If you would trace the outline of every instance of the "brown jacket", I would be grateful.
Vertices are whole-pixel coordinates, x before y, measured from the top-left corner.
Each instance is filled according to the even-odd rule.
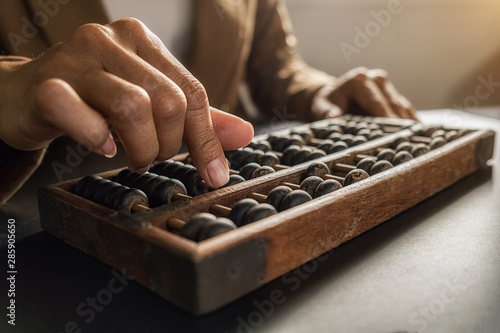
[[[247,83],[254,102],[268,120],[282,113],[293,114],[294,120],[314,120],[314,116],[310,111],[312,97],[319,88],[334,78],[308,67],[295,52],[295,40],[284,4],[278,0],[197,0],[195,8],[195,18],[196,26],[186,66],[205,86],[211,105],[246,118],[238,97],[238,88],[243,81]],[[0,2],[0,51],[5,55],[13,55],[31,58],[39,55],[52,45],[65,39],[77,27],[88,22],[105,23],[109,21],[100,0],[8,0]],[[5,202],[31,174],[40,162],[44,152],[19,152],[0,142],[0,176],[0,203]],[[8,56],[0,56],[0,61],[19,60]]]

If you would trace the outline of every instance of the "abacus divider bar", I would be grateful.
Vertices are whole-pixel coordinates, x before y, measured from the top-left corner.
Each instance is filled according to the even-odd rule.
[[[223,217],[228,217],[228,216],[231,211],[232,210],[228,207],[218,204],[212,204],[209,208],[209,212],[215,215]]]

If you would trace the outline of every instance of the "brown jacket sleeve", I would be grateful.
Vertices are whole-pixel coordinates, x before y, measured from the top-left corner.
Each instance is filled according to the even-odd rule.
[[[288,118],[285,120],[299,120],[308,121],[317,120],[317,116],[312,113],[311,108],[312,99],[317,90],[326,84],[331,83],[335,78],[308,66],[300,57],[295,48],[296,40],[292,32],[291,24],[284,3],[279,0],[260,0],[257,7],[254,34],[251,51],[247,63],[247,78],[253,98],[259,109],[270,117],[276,117],[276,112],[292,114],[293,119]]]

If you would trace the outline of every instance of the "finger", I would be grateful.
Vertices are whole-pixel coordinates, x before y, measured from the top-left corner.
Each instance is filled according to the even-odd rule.
[[[386,72],[382,70],[370,70],[368,75],[370,76],[377,85],[387,100],[389,105],[397,116],[404,118],[415,118],[415,114],[414,109],[410,102],[403,96],[398,92],[392,83],[388,80],[388,76]]]
[[[344,85],[347,90],[347,95],[364,109],[369,115],[379,117],[395,117],[396,115],[387,100],[385,95],[374,81],[364,74],[358,74],[354,79],[347,81]]]
[[[254,133],[253,126],[249,123],[240,118],[214,108],[211,108],[211,118],[215,132],[224,150],[234,150],[246,146],[251,142]]]
[[[35,102],[38,117],[55,128],[65,133],[76,141],[82,144],[94,152],[104,156],[111,157],[116,154],[116,147],[110,132],[106,121],[101,115],[86,104],[72,88],[69,84],[62,80],[58,79],[51,79],[44,82],[39,86],[35,95]],[[48,133],[54,130],[47,127]],[[38,133],[42,138],[45,133]]]

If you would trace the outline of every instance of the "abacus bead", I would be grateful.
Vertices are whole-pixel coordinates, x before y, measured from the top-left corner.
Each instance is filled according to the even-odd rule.
[[[135,172],[131,172],[131,174],[130,172],[126,178],[125,177],[122,184],[128,186],[133,187],[135,183],[142,175],[142,174]]]
[[[138,177],[134,182],[127,186],[129,186],[133,187],[143,190],[147,187],[147,183],[157,177],[157,175],[147,172]]]
[[[264,151],[260,150],[254,150],[248,157],[243,160],[243,164],[253,163],[252,162],[258,163],[258,160],[265,154]]]
[[[273,150],[278,151],[282,151],[287,147],[291,145],[290,141],[289,143],[289,138],[283,137],[278,137],[272,142]]]
[[[149,206],[148,198],[144,192],[138,189],[129,188],[120,194],[116,199],[113,205],[114,210],[122,211],[131,212],[133,205],[140,204],[145,206]]]
[[[353,141],[354,136],[351,134],[345,134],[341,137],[341,141],[345,142],[348,145],[346,146],[351,146]]]
[[[396,152],[405,151],[410,152],[412,148],[413,147],[411,143],[406,141],[407,142],[402,142],[399,144],[398,144],[396,148]]]
[[[118,196],[122,194],[125,190],[129,189],[128,187],[121,185],[120,185],[109,190],[105,195],[101,204],[109,208],[113,208],[114,203]]]
[[[242,225],[246,225],[253,222],[257,221],[277,213],[277,211],[274,207],[269,204],[265,203],[262,203],[249,209],[245,214],[243,220]]]
[[[187,194],[187,191],[183,183],[176,179],[171,179],[164,177],[163,181],[155,187],[152,193],[152,199],[155,206],[162,205],[166,203],[172,203],[174,194]]]
[[[277,186],[269,192],[267,196],[266,203],[270,204],[271,205],[277,209],[280,207],[281,202],[286,195],[291,192],[292,192],[292,189],[287,186]]]
[[[395,155],[395,151],[394,150],[389,148],[385,148],[378,153],[377,157],[377,161],[384,160],[388,161],[392,161]]]
[[[312,127],[311,129],[314,134],[315,137],[320,139],[324,139],[325,138],[329,135],[330,131],[328,128],[320,127]]]
[[[304,147],[298,151],[293,157],[292,162],[293,165],[296,165],[304,162],[307,160],[307,156],[311,153],[312,149],[308,147]]]
[[[316,189],[320,183],[324,182],[322,178],[317,176],[310,176],[303,180],[300,185],[300,189],[306,192],[312,196],[310,197],[313,197]]]
[[[383,134],[382,130],[376,129],[378,130],[373,130],[370,134],[368,138],[369,140],[373,140],[383,137],[384,133]]]
[[[266,152],[264,155],[260,156],[260,157],[257,162],[259,164],[263,166],[271,166],[271,167],[280,162],[279,159],[275,153],[271,152]]]
[[[329,153],[331,149],[332,149],[334,145],[334,141],[330,139],[326,139],[322,141],[321,141],[317,147],[317,149],[321,149],[322,150],[326,153]]]
[[[438,137],[433,138],[430,143],[430,149],[433,150],[441,147],[445,145],[448,142],[442,137],[438,136]]]
[[[176,169],[183,166],[184,164],[184,163],[177,161],[170,163],[166,166],[164,168],[162,172],[163,177],[164,176],[171,177],[171,176]]]
[[[399,151],[394,157],[392,161],[393,166],[396,166],[403,163],[413,159],[413,157],[409,152],[405,151]]]
[[[454,130],[450,131],[445,134],[445,139],[449,142],[456,139],[458,136],[458,132]]]
[[[356,168],[361,169],[369,173],[372,167],[375,163],[376,162],[375,158],[367,157],[359,161],[357,165],[356,164]]]
[[[302,176],[302,179],[304,179],[311,176],[316,176],[321,177],[326,174],[330,174],[330,170],[328,166],[323,162],[314,162],[309,165],[305,171]]]
[[[285,165],[292,165],[295,154],[301,149],[299,148],[301,147],[292,145],[292,146],[287,147],[283,152],[282,158],[281,159],[281,163]]]
[[[370,135],[371,131],[371,130],[367,128],[363,128],[361,129],[356,132],[356,136],[361,136],[365,137],[365,139]]]
[[[257,143],[256,143],[254,148],[266,152],[270,150],[272,150],[272,148],[271,144],[267,141],[261,141]]]
[[[342,186],[338,181],[332,179],[328,179],[326,180],[325,180],[317,186],[313,196],[313,198],[317,198],[328,193],[330,193],[339,189],[343,187]]]
[[[343,186],[345,187],[360,181],[369,177],[368,173],[362,169],[353,169],[345,177]]]
[[[174,178],[178,180],[180,180],[191,170],[196,170],[196,168],[192,165],[188,164],[184,164],[186,165],[179,167],[174,170],[172,174],[169,178]]]
[[[328,126],[329,134],[330,132],[329,136],[330,136],[335,133],[344,134],[344,132],[342,128],[338,125],[335,124],[331,124]]]
[[[95,189],[91,196],[90,200],[97,203],[102,204],[102,203],[107,192],[113,188],[117,186],[121,186],[118,183],[114,182],[108,180],[107,182],[103,182],[96,188]]]
[[[412,149],[410,153],[416,158],[430,151],[428,146],[424,144],[416,144]]]
[[[280,211],[283,211],[309,201],[313,199],[312,198],[310,194],[304,191],[299,189],[300,190],[295,190],[288,194],[284,197],[280,206]]]
[[[226,187],[231,186],[236,184],[241,183],[245,181],[245,179],[239,175],[230,175],[229,180],[226,184],[222,186],[223,188]]]
[[[201,180],[201,177],[198,172],[197,169],[191,169],[185,173],[181,181],[184,184],[188,194],[191,196],[195,195],[195,190]]]
[[[73,188],[73,193],[77,195],[82,196],[84,190],[93,182],[97,180],[102,179],[102,177],[95,175],[92,175],[84,177],[82,179],[77,182]]]
[[[132,172],[131,170],[126,168],[126,169],[121,170],[114,178],[114,181],[119,183],[123,185],[126,179]]]
[[[103,179],[102,177],[101,179],[97,179],[93,181],[85,188],[84,188],[82,193],[81,196],[87,199],[91,200],[92,197],[98,188],[103,184],[110,181],[107,179]]]
[[[340,132],[334,132],[329,135],[328,135],[327,139],[332,140],[334,142],[340,141],[342,137],[343,133],[342,135]]]
[[[389,169],[393,167],[393,166],[389,161],[383,160],[379,160],[381,161],[377,161],[372,167],[370,171],[370,175],[372,175],[372,176],[381,172]]]
[[[432,139],[436,138],[437,137],[444,137],[446,136],[446,132],[443,130],[438,130],[434,132],[433,132],[431,136],[429,137]]]
[[[191,216],[186,222],[186,223],[180,232],[181,236],[194,241],[198,240],[200,232],[207,224],[215,222],[217,218],[213,215],[209,213],[198,213]]]
[[[311,152],[307,155],[307,161],[309,161],[320,158],[326,156],[326,153],[322,150],[317,149]]]
[[[237,226],[241,226],[243,222],[243,219],[247,211],[253,207],[258,205],[260,203],[255,200],[250,198],[244,198],[246,199],[239,200],[232,208],[228,216],[228,218],[232,220]]]
[[[253,172],[260,167],[260,165],[254,162],[247,164],[242,167],[239,172],[239,175],[243,177],[244,179],[249,180]]]
[[[360,135],[356,135],[353,139],[351,145],[354,146],[362,144],[368,142],[368,139],[364,136]]]
[[[225,218],[217,218],[217,219],[206,224],[202,227],[197,236],[197,241],[202,241],[216,236],[232,230],[236,229],[236,225],[230,220]]]
[[[261,166],[259,167],[253,171],[250,177],[250,179],[252,179],[260,177],[271,173],[275,173],[275,171],[272,167],[268,166]]]
[[[392,147],[394,148],[397,148],[399,144],[403,143],[404,142],[409,142],[409,139],[406,137],[398,137],[400,138],[396,138],[392,143]]]
[[[331,153],[335,153],[346,149],[349,148],[348,144],[346,142],[342,141],[336,141],[330,152]]]

